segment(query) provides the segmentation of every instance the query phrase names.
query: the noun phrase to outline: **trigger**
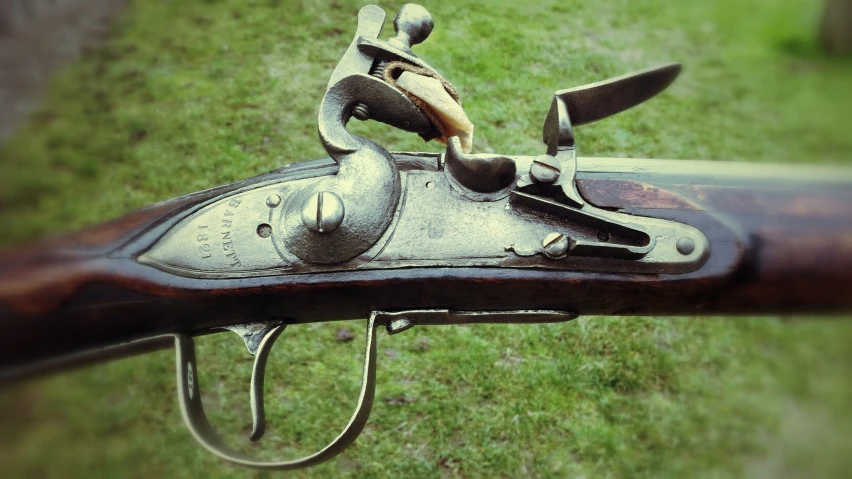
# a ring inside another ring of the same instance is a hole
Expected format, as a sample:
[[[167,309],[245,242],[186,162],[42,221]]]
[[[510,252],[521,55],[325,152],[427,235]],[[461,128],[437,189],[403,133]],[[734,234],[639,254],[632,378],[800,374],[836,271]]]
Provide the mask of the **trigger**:
[[[223,328],[233,332],[243,339],[250,354],[255,356],[251,377],[250,394],[250,403],[253,421],[252,430],[249,437],[250,441],[259,441],[265,432],[265,415],[263,393],[264,389],[265,369],[269,353],[277,337],[284,331],[286,324],[280,321],[267,322],[251,323],[230,326]]]

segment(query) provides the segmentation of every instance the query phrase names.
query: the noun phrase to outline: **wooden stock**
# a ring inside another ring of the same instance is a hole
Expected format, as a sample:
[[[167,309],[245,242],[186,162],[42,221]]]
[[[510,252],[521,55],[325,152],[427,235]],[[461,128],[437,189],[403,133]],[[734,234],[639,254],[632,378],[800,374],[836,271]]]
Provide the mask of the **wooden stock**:
[[[139,263],[134,260],[181,219],[226,193],[260,184],[335,171],[329,160],[317,160],[223,187],[161,203],[91,229],[49,240],[0,255],[0,367],[148,336],[172,332],[196,332],[223,325],[275,318],[306,322],[365,317],[373,310],[432,308],[475,310],[556,309],[586,314],[643,315],[697,315],[763,313],[831,313],[852,310],[852,188],[842,183],[769,185],[733,176],[695,182],[637,171],[614,174],[589,172],[578,173],[578,189],[586,200],[598,207],[619,209],[632,214],[672,219],[700,228],[712,243],[708,262],[696,272],[680,275],[611,274],[499,268],[424,268],[287,275],[242,279],[194,279],[176,276]]]

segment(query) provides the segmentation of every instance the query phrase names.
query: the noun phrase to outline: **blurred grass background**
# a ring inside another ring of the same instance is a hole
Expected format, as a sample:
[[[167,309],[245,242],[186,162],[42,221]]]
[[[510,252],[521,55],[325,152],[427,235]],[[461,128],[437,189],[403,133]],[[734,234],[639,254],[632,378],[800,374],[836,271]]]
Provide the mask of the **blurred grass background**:
[[[293,474],[298,477],[846,477],[852,468],[852,323],[825,318],[585,318],[567,324],[417,328],[397,337],[381,337],[377,404],[365,432],[351,448],[329,463]],[[316,113],[329,74],[353,37],[359,1],[192,1],[136,0],[118,18],[104,42],[53,79],[42,104],[0,149],[0,244],[8,246],[103,221],[160,200],[259,174],[287,163],[325,156],[315,132]],[[457,86],[477,132],[476,151],[526,155],[543,152],[539,130],[554,90],[600,80],[667,61],[684,61],[685,73],[669,91],[645,106],[577,130],[581,155],[852,164],[852,62],[820,55],[815,42],[822,3],[812,0],[723,0],[702,3],[657,1],[486,1],[422,2],[436,18],[433,35],[415,50]],[[273,476],[228,466],[204,452],[183,428],[174,394],[173,353],[161,352],[34,382],[0,394],[0,475],[7,477],[220,477]],[[261,444],[249,444],[248,378],[251,361],[240,341],[229,334],[199,339],[200,380],[208,413],[221,432],[244,450],[266,458],[290,457],[322,447],[346,422],[357,395],[363,322],[294,326],[284,333],[269,360],[267,386],[269,432]],[[438,146],[378,124],[357,124],[354,129],[391,149],[441,151]],[[353,342],[336,339],[341,326],[356,333]],[[378,2],[392,17],[401,3]]]

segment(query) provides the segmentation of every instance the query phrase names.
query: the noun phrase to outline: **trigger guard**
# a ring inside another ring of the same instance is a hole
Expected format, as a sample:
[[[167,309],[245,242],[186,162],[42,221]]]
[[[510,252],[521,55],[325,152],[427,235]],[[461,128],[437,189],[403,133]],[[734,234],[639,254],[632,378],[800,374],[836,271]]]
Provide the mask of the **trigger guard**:
[[[186,334],[175,334],[177,384],[180,407],[183,419],[191,433],[200,444],[213,454],[227,461],[239,465],[264,470],[290,470],[312,466],[331,459],[349,446],[361,433],[369,417],[375,397],[376,363],[376,317],[371,317],[368,321],[366,335],[366,347],[361,386],[358,401],[352,416],[340,434],[322,449],[310,455],[298,459],[278,461],[267,461],[255,459],[228,446],[218,435],[210,424],[204,411],[198,381],[194,342],[193,338]],[[252,378],[253,396],[258,393],[262,394],[263,383],[262,378],[265,356],[261,361],[259,352]],[[277,334],[271,334],[266,337],[270,339],[267,353]],[[259,382],[255,381],[254,374],[260,373],[261,377]],[[279,335],[283,328],[283,324],[277,332]],[[259,391],[254,389],[259,383]]]

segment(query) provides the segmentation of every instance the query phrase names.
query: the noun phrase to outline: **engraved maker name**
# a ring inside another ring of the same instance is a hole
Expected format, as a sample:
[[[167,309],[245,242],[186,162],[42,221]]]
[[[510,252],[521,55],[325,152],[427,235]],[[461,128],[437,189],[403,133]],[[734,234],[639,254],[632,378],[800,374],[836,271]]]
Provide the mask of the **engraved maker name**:
[[[230,210],[232,209],[236,210],[242,201],[233,198],[229,203],[223,215],[221,225],[221,245],[226,257],[231,267],[240,267],[241,263],[236,253],[231,236],[231,229],[235,213]]]
[[[227,261],[231,267],[240,267],[241,263],[234,248],[231,232],[235,215],[234,210],[239,207],[242,200],[232,199],[228,204],[223,214],[220,226],[219,237],[221,247]],[[199,225],[196,239],[199,244],[198,248],[202,259],[207,259],[212,257],[212,248],[210,244],[211,236],[209,225]]]

